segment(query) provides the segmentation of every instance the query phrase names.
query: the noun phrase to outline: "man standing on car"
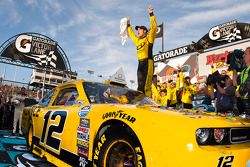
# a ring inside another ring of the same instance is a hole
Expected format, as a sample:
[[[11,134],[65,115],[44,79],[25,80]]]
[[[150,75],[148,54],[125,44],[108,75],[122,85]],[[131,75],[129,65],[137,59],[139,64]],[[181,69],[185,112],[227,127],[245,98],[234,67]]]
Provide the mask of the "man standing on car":
[[[138,87],[138,91],[139,91],[143,92],[146,96],[151,97],[152,95],[151,87],[154,68],[153,59],[153,45],[155,37],[156,37],[157,25],[156,19],[153,12],[153,8],[152,5],[149,5],[148,10],[148,12],[150,16],[150,29],[148,33],[148,29],[144,26],[136,26],[135,28],[137,31],[138,35],[135,34],[130,24],[130,19],[128,16],[128,33],[132,40],[136,46],[137,50],[137,54],[139,63],[137,71]]]

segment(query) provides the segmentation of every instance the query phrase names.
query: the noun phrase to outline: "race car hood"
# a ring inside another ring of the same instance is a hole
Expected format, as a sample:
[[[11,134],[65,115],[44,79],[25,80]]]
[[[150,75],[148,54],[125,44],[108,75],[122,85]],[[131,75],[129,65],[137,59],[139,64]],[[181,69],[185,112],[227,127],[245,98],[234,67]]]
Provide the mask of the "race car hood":
[[[155,106],[145,105],[130,105],[108,104],[103,104],[105,105],[108,112],[106,113],[108,118],[115,118],[116,120],[115,113],[114,115],[110,114],[113,112],[121,111],[125,113],[131,115],[129,116],[134,117],[138,120],[145,121],[149,122],[149,120],[154,124],[158,124],[162,125],[162,122],[166,123],[164,124],[169,124],[178,126],[183,123],[189,124],[189,126],[199,127],[235,127],[242,126],[249,127],[250,125],[250,120],[230,115],[218,115],[214,112],[208,113],[210,112],[198,112],[195,110],[186,110],[188,109],[180,110],[173,110],[163,109],[159,107]]]

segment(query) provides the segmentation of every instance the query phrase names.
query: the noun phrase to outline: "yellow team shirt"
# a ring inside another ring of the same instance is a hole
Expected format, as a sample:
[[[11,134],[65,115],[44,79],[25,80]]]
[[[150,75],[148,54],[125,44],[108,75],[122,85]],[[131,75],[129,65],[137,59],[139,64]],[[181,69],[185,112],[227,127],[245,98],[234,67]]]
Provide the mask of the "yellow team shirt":
[[[161,106],[167,106],[167,100],[168,102],[167,95],[164,96],[162,97],[161,95],[159,103]]]
[[[183,103],[192,104],[192,101],[191,96],[195,95],[196,91],[196,86],[191,84],[189,85],[185,84],[184,81],[183,73],[181,71],[179,74],[181,84],[182,82],[183,88],[182,98],[181,100]]]
[[[168,82],[167,89],[167,99],[171,101],[170,104],[170,105],[178,103],[177,102],[177,97],[176,93],[179,89],[180,87],[180,79],[178,78],[177,77],[176,86],[175,88],[171,88],[171,86]]]
[[[159,95],[160,97],[159,92],[154,84],[153,83],[151,89],[152,87],[152,99],[156,102],[158,103],[159,101]]]

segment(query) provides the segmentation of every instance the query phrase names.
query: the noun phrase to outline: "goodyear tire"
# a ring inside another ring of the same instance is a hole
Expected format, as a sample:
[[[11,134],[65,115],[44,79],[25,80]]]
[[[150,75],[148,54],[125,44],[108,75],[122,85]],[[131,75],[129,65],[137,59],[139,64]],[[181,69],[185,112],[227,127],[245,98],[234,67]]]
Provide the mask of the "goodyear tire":
[[[140,144],[135,137],[132,136],[126,133],[117,132],[112,131],[112,133],[104,133],[95,144],[93,156],[93,166],[100,167],[144,167],[146,166],[145,161],[145,159],[142,148]]]
[[[33,147],[33,127],[31,124],[28,129],[28,133],[26,135],[26,140],[27,148],[30,150],[28,151],[32,151]]]

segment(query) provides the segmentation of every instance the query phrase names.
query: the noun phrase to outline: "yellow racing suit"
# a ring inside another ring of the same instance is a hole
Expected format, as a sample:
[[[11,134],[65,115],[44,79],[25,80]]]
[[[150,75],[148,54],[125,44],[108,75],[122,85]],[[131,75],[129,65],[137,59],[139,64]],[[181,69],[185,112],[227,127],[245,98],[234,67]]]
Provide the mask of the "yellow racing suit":
[[[191,84],[189,85],[187,85],[184,81],[184,77],[182,72],[180,72],[179,75],[180,79],[180,83],[182,83],[183,87],[183,92],[181,101],[185,104],[193,105],[192,104],[192,98],[195,94],[197,91],[197,90],[196,86]]]
[[[167,105],[174,106],[177,104],[177,92],[180,88],[180,79],[178,78],[177,77],[176,86],[175,88],[171,88],[173,87],[170,85],[174,83],[168,83],[167,88],[167,98],[170,103]]]
[[[146,96],[151,97],[152,95],[151,89],[153,73],[154,69],[153,58],[153,45],[156,34],[157,26],[156,19],[153,13],[151,13],[150,16],[150,30],[146,37],[142,38],[138,38],[129,24],[128,27],[128,33],[132,40],[136,46],[137,50],[137,54],[139,63],[137,71],[138,86],[138,90],[143,92]]]

